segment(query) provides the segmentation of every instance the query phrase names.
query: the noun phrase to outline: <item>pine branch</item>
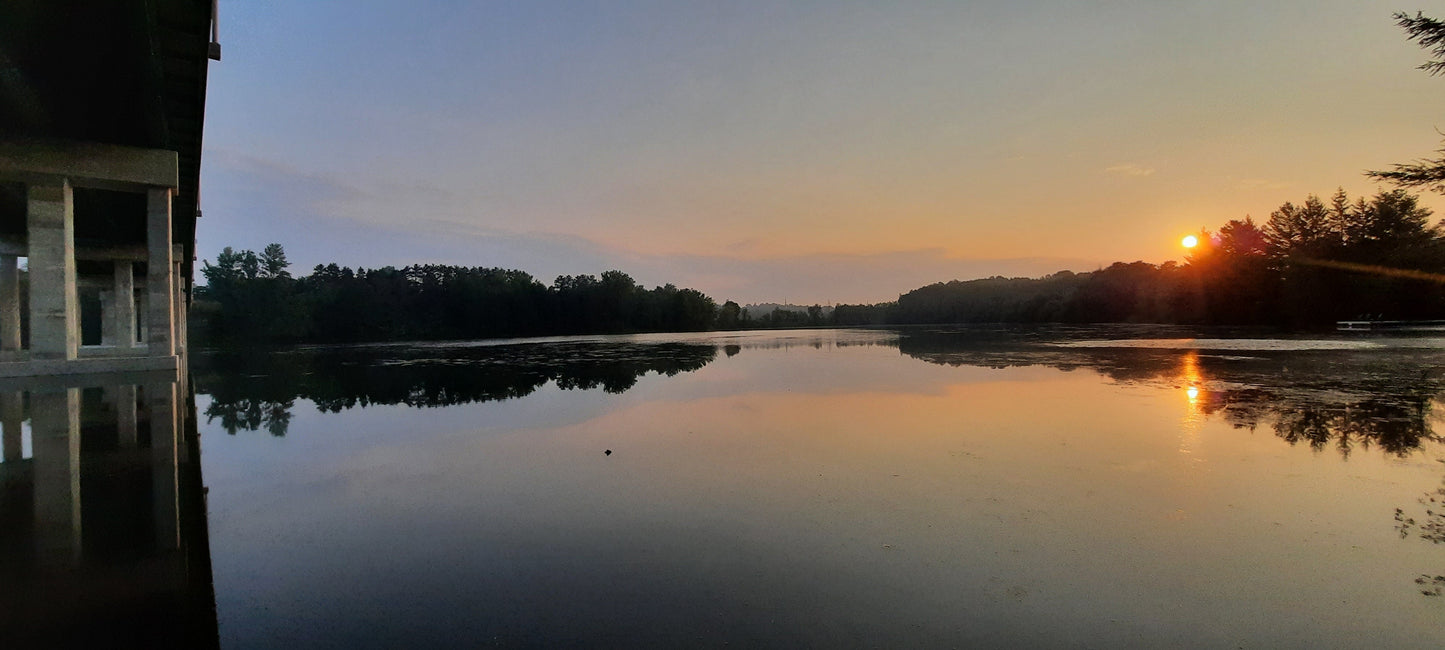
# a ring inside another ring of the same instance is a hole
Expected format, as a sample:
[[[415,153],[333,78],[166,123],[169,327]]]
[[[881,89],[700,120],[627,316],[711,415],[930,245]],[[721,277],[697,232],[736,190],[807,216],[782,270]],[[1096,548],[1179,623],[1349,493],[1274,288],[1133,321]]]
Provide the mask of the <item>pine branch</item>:
[[[1404,12],[1398,12],[1393,16],[1397,24],[1406,31],[1409,40],[1417,41],[1420,46],[1430,51],[1436,60],[1421,64],[1418,68],[1434,75],[1445,73],[1445,21],[1425,17],[1421,11],[1413,17]]]
[[[1425,187],[1440,193],[1445,193],[1445,158],[1430,160],[1421,159],[1409,164],[1396,164],[1390,171],[1367,171],[1366,175],[1371,178],[1389,182],[1402,187]]]

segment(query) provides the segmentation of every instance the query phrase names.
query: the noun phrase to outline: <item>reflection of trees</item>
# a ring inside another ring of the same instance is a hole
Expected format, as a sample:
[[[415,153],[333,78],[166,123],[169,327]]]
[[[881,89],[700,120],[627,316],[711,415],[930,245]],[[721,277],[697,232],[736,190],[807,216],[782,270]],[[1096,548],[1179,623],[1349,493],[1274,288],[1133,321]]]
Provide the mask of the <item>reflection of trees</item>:
[[[1400,508],[1395,509],[1396,528],[1402,540],[1414,533],[1422,539],[1437,544],[1445,543],[1445,480],[1442,485],[1431,492],[1426,493],[1417,499],[1417,503],[1424,508],[1422,515],[1413,515]],[[1421,517],[1417,522],[1416,516]]]
[[[274,436],[284,436],[288,428],[291,417],[290,409],[295,400],[273,401],[244,398],[226,402],[214,399],[204,412],[208,422],[219,419],[222,427],[230,434],[235,434],[237,430],[259,430],[264,429]]]
[[[809,331],[773,332],[774,336],[765,338],[748,338],[740,341],[741,345],[737,344],[725,345],[724,350],[725,354],[729,350],[740,350],[744,347],[754,350],[779,350],[784,351],[796,348],[825,349],[838,349],[860,347],[875,347],[879,346],[896,347],[896,340],[890,336],[882,336],[874,338],[848,338],[839,336],[832,332],[824,334],[809,334]],[[727,355],[732,356],[736,351]]]
[[[1306,444],[1317,451],[1332,446],[1346,456],[1358,447],[1377,447],[1388,453],[1404,456],[1419,448],[1424,440],[1445,441],[1431,426],[1431,404],[1445,392],[1445,381],[1436,369],[1445,365],[1445,352],[1418,349],[1210,352],[1130,348],[1056,348],[1003,329],[989,331],[921,332],[902,337],[899,344],[903,354],[931,363],[997,368],[1042,365],[1068,370],[1087,367],[1117,382],[1164,384],[1190,391],[1191,406],[1206,416],[1218,415],[1235,427],[1254,429],[1264,425],[1289,444]]]
[[[1408,511],[1398,507],[1394,510],[1395,527],[1402,540],[1414,535],[1422,540],[1437,544],[1445,543],[1445,480],[1441,486],[1430,492],[1425,493],[1417,499],[1420,509],[1412,508]],[[1413,580],[1422,595],[1433,597],[1438,597],[1445,593],[1445,576],[1439,575],[1421,574]]]
[[[1244,400],[1242,406],[1226,412],[1228,420],[1238,426],[1256,427],[1264,417],[1272,415],[1272,428],[1278,436],[1292,444],[1304,443],[1320,451],[1332,443],[1346,456],[1358,445],[1367,449],[1373,444],[1388,453],[1404,456],[1417,449],[1424,440],[1441,440],[1429,422],[1430,395],[1405,396],[1414,399],[1414,403],[1402,404],[1392,399],[1369,398],[1341,403],[1312,404],[1256,391],[1249,397],[1257,403],[1251,404]],[[1205,408],[1205,414],[1214,412]]]
[[[310,399],[322,412],[335,412],[359,406],[403,404],[414,407],[438,407],[525,397],[550,381],[565,390],[599,388],[609,393],[621,393],[633,387],[639,378],[649,372],[670,376],[699,369],[714,359],[718,350],[712,345],[677,343],[649,344],[608,342],[569,342],[478,346],[440,346],[436,345],[312,348],[270,353],[220,353],[197,356],[192,365],[198,392],[213,397],[205,412],[209,421],[218,419],[227,431],[264,429],[276,436],[285,435],[295,399]]]

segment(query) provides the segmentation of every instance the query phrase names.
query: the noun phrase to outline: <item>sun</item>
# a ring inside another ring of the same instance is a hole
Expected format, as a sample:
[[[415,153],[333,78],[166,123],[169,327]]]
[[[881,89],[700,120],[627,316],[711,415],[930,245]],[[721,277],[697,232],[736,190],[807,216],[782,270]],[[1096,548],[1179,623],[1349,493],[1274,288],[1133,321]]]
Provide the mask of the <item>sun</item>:
[[[1184,248],[1188,248],[1192,249],[1198,245],[1199,241],[1197,237],[1193,235],[1188,235],[1182,239],[1181,243]]]

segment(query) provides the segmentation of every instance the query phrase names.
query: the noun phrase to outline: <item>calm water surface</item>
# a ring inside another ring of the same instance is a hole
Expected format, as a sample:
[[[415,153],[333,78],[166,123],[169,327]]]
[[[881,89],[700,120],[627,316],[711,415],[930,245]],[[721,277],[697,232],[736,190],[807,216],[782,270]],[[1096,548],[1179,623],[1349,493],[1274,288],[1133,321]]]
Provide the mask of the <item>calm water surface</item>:
[[[1271,338],[1248,332],[1115,327],[732,333],[291,349],[272,353],[198,354],[183,377],[133,376],[100,387],[77,380],[0,381],[0,646],[352,647],[597,646],[925,647],[934,646],[1440,647],[1445,644],[1445,456],[1438,413],[1445,388],[1445,340],[1428,335]]]
[[[1266,339],[1222,331],[1204,337],[1155,328],[1035,330],[790,331],[299,349],[271,354],[199,356],[192,363],[219,637],[226,647],[547,645],[811,647],[1008,645],[1264,647],[1297,646],[1439,647],[1445,644],[1445,601],[1433,576],[1445,573],[1445,521],[1437,510],[1445,469],[1439,400],[1445,385],[1445,340],[1434,337]]]

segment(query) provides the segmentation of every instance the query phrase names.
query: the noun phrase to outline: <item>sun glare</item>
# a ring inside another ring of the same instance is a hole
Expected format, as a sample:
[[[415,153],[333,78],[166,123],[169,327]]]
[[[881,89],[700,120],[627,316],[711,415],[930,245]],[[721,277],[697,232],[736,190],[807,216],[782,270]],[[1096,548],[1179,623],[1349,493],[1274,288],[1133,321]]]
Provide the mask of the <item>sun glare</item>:
[[[1183,238],[1181,242],[1182,246],[1186,248],[1193,248],[1197,246],[1199,242],[1198,238],[1193,235],[1188,235]]]

